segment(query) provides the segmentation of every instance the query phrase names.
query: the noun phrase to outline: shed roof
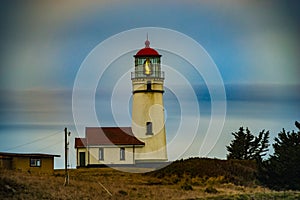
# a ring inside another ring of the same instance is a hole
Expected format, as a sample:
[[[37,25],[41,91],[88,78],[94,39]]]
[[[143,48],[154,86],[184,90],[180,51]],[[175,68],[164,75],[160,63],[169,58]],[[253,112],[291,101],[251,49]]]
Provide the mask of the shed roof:
[[[39,153],[14,153],[4,152],[0,152],[0,158],[1,156],[10,157],[60,157],[60,155],[47,154]]]
[[[145,143],[139,140],[133,135],[132,130],[130,127],[86,127],[86,137],[84,138],[75,138],[75,148],[76,148],[95,145],[140,145],[144,146]]]

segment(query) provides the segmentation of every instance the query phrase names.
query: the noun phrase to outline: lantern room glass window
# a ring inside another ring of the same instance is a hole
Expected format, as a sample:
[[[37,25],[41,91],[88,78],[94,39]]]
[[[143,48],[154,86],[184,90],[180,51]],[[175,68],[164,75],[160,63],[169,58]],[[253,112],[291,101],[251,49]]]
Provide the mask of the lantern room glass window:
[[[152,73],[152,64],[149,58],[147,58],[144,63],[143,66],[144,74],[147,75],[151,75]]]

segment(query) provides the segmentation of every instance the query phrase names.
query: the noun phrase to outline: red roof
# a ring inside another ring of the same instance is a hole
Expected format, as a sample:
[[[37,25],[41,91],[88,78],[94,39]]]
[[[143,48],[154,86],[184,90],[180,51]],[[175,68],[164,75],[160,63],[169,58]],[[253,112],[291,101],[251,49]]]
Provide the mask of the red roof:
[[[148,39],[145,42],[145,48],[144,48],[140,50],[136,53],[135,57],[139,57],[142,56],[140,57],[149,56],[160,56],[158,52],[155,50],[151,48],[150,47],[150,43]]]
[[[85,147],[86,145],[86,138],[75,138],[75,148],[81,147]]]
[[[146,47],[140,50],[136,53],[135,57],[138,56],[160,56],[157,51],[149,47]]]
[[[75,148],[88,146],[95,145],[144,145],[145,143],[139,140],[134,136],[130,127],[86,127],[86,138],[75,138]]]

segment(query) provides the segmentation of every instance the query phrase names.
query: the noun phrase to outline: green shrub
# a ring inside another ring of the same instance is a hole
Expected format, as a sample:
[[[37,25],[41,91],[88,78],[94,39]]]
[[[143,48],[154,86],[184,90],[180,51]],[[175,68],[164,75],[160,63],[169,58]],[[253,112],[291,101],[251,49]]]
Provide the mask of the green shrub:
[[[181,187],[181,189],[186,190],[193,190],[193,189],[192,185],[188,184],[189,183],[184,183]]]
[[[239,200],[246,200],[251,199],[251,197],[245,194],[241,194],[237,196],[236,199]]]
[[[125,196],[129,194],[127,192],[123,190],[119,190],[119,192],[118,193]]]
[[[212,194],[214,194],[218,193],[218,190],[211,186],[207,187],[204,191],[204,192]]]

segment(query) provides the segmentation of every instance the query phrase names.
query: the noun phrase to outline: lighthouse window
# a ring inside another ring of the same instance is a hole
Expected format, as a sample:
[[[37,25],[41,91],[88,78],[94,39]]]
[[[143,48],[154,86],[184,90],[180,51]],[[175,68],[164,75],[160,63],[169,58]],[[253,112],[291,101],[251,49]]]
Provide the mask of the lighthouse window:
[[[148,91],[151,90],[151,81],[148,81],[147,84],[147,89]]]
[[[148,135],[152,135],[153,134],[152,129],[152,122],[146,122],[146,134]]]

